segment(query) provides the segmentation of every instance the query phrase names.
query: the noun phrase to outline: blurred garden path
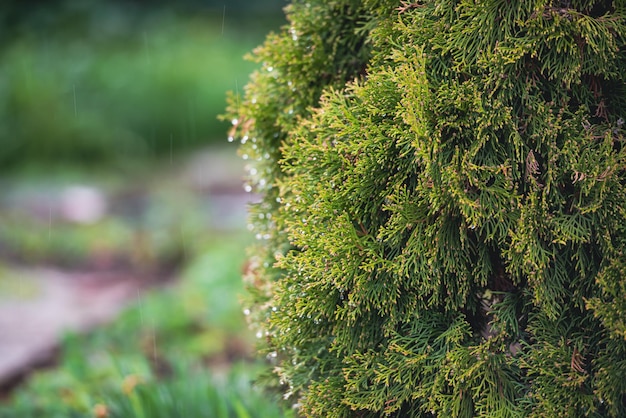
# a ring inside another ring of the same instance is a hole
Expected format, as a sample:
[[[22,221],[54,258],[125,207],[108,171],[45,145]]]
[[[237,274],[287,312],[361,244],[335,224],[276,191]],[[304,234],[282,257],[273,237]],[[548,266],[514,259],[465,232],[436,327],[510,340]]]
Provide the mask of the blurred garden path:
[[[41,202],[47,202],[43,223],[48,222],[51,230],[39,231],[38,240],[45,241],[50,233],[61,234],[66,231],[52,225],[79,223],[78,227],[95,229],[96,234],[107,234],[111,227],[106,221],[133,212],[140,229],[124,231],[131,236],[128,241],[114,241],[108,251],[98,236],[82,243],[97,249],[81,255],[74,265],[66,260],[58,266],[48,257],[29,259],[28,254],[20,254],[28,246],[8,240],[10,226],[0,230],[0,255],[3,259],[0,263],[0,393],[36,367],[50,363],[54,358],[54,350],[64,333],[71,331],[84,331],[114,318],[118,312],[152,286],[175,279],[177,267],[184,262],[185,241],[171,246],[172,241],[193,240],[199,236],[240,231],[245,226],[246,204],[251,198],[242,188],[243,164],[232,148],[198,152],[180,162],[160,165],[158,172],[153,170],[148,176],[127,179],[121,191],[113,193],[92,184],[70,185],[70,190],[88,190],[88,193],[76,193],[68,200],[67,189],[41,187],[27,193],[14,190],[0,198],[0,215],[19,213],[25,229],[32,222],[41,222]],[[146,221],[146,214],[163,213],[158,222]],[[172,232],[190,228],[193,232],[186,239]],[[17,218],[2,216],[0,224]],[[165,194],[171,194],[167,199],[153,197]],[[61,242],[75,238],[60,236]],[[161,258],[171,261],[159,265]]]

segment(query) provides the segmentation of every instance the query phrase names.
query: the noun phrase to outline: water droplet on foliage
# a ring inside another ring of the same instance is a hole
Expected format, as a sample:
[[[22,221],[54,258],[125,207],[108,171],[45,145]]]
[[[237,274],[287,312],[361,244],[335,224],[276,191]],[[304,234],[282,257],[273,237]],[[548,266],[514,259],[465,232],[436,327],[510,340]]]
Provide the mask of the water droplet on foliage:
[[[247,160],[249,157],[249,155],[247,154],[243,154],[242,157],[242,159]]]
[[[248,138],[248,137],[246,134],[243,138],[242,136],[241,143],[244,144],[247,142]]]
[[[254,225],[250,223],[248,224],[247,225],[247,229],[250,231],[254,230]]]
[[[233,124],[231,125],[237,125],[238,123],[238,119],[234,118],[236,119],[232,119],[231,123]]]
[[[250,175],[256,175],[257,173],[257,169],[255,168],[250,168],[249,171]]]
[[[232,136],[228,136],[228,142],[232,142],[234,141],[234,137]]]
[[[245,308],[243,311],[244,315],[248,316],[248,314],[249,316],[251,312],[250,311],[248,308]]]
[[[251,192],[252,190],[252,186],[248,184],[245,184],[244,186],[244,190],[247,192]]]
[[[261,337],[262,339],[263,335],[262,331],[258,331],[256,334],[256,337],[260,339]]]
[[[273,66],[269,66],[268,68],[267,66],[267,71],[270,72],[272,72],[274,70]]]

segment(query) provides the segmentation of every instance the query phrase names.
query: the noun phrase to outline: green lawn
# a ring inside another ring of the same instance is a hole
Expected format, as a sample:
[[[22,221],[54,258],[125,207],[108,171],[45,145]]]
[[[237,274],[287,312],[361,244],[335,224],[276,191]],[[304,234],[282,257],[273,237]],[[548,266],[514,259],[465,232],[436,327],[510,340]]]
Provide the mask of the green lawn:
[[[241,92],[255,64],[244,60],[243,56],[261,43],[266,33],[284,23],[278,14],[256,16],[240,14],[225,8],[188,13],[177,13],[165,7],[145,10],[130,10],[98,1],[76,2],[67,1],[64,5],[34,12],[21,29],[0,43],[0,170],[34,159],[63,163],[82,161],[88,163],[121,159],[144,158],[188,149],[226,138],[228,124],[216,118],[226,107],[226,91]]]

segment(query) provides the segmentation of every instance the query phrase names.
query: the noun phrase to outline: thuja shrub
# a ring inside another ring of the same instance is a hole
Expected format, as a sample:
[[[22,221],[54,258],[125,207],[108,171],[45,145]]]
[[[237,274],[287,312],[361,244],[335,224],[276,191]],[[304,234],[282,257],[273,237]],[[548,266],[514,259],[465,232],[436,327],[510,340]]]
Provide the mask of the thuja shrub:
[[[228,110],[243,158],[249,161],[248,187],[262,197],[251,209],[251,225],[260,241],[251,251],[246,277],[250,292],[245,306],[276,379],[267,381],[305,416],[336,417],[415,417],[530,416],[539,417],[626,416],[626,146],[623,127],[626,116],[625,1],[568,0],[477,1],[297,0],[287,8],[288,24],[253,53],[262,68],[253,74],[242,99],[232,96]]]

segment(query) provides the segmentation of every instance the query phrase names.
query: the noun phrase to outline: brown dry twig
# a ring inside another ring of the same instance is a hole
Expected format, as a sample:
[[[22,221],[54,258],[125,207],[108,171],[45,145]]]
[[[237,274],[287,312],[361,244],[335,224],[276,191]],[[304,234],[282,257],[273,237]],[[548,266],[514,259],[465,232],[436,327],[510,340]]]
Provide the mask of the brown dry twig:
[[[408,11],[408,10],[418,8],[423,6],[423,5],[416,2],[402,1],[400,6],[395,9],[398,10],[399,14],[402,14]]]

